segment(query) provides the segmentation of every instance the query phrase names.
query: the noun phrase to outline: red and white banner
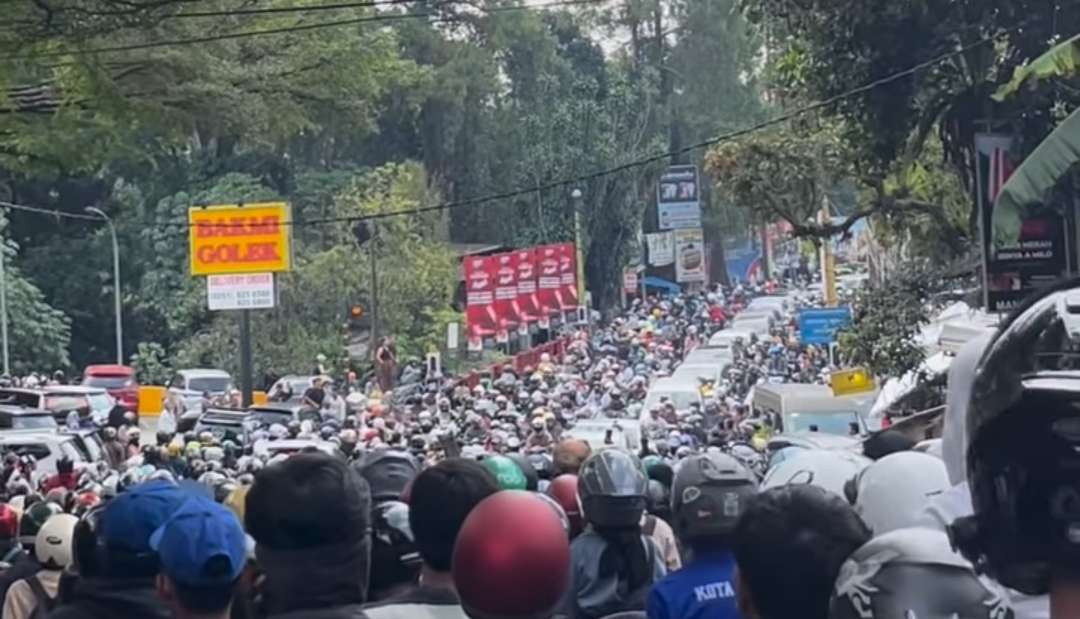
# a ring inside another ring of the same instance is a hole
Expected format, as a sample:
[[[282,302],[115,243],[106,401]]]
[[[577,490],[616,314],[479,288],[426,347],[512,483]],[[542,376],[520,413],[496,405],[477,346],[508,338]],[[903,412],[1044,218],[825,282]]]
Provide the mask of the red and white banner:
[[[576,247],[574,243],[564,243],[557,246],[559,250],[560,280],[559,302],[562,311],[575,311],[579,304],[577,285],[577,264]]]
[[[546,245],[534,248],[534,256],[537,272],[537,283],[540,306],[540,316],[542,320],[553,314],[561,312],[562,305],[559,299],[562,285],[560,264],[562,252],[559,245]]]
[[[494,304],[495,298],[495,261],[492,257],[484,256],[472,256],[465,259],[464,272],[466,287],[466,316],[468,327],[468,335],[470,339],[496,334],[498,322]]]
[[[520,321],[520,313],[517,300],[517,252],[509,252],[491,256],[495,263],[495,309],[498,321],[498,332],[507,332],[516,328]]]
[[[515,256],[517,272],[516,284],[517,288],[517,304],[521,321],[526,322],[534,322],[538,320],[540,304],[537,289],[537,280],[534,251],[530,248],[513,252]]]

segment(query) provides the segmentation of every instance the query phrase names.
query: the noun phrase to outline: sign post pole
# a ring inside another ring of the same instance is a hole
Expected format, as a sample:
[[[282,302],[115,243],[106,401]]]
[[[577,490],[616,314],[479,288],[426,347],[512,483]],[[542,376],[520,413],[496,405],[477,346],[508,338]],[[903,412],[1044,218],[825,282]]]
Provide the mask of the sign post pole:
[[[242,407],[246,408],[250,407],[252,403],[253,380],[250,317],[250,310],[244,308],[241,312],[240,337],[240,358]]]

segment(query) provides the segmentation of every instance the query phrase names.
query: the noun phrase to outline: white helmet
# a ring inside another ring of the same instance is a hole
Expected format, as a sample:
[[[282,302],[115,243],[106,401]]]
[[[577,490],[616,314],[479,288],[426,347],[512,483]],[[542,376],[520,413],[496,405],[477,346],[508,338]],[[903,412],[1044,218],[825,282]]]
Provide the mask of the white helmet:
[[[763,490],[788,484],[809,484],[817,486],[834,493],[841,497],[845,496],[845,484],[872,462],[864,457],[848,451],[807,449],[784,460],[769,469],[762,483]]]
[[[877,536],[897,529],[917,526],[919,515],[932,497],[940,494],[950,487],[945,464],[939,459],[927,454],[911,451],[901,451],[886,456],[875,462],[862,471],[854,484],[855,496],[848,496],[849,500],[854,499],[855,510]]]
[[[47,569],[60,570],[68,566],[72,560],[72,545],[74,529],[79,519],[71,514],[61,513],[49,517],[41,527],[35,537],[34,553],[38,562]]]

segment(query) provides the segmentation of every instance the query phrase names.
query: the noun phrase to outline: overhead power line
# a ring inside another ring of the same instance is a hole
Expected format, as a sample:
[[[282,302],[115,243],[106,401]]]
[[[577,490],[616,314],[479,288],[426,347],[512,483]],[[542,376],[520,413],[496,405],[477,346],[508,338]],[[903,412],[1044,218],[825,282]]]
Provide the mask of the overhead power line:
[[[513,190],[456,201],[451,201],[409,209],[369,214],[356,214],[280,222],[280,225],[310,226],[384,219],[393,217],[417,215],[432,212],[476,207],[490,203],[583,183],[629,170],[736,139],[789,121],[799,117],[828,107],[930,68],[988,43],[1016,29],[1013,29],[982,39],[863,85],[761,122],[677,149],[658,153],[585,174]],[[62,217],[97,220],[93,217],[22,205],[0,202],[0,207],[37,212]],[[191,225],[187,220],[145,222],[144,226],[167,228],[187,227]]]
[[[73,213],[57,210],[12,203],[5,201],[0,201],[0,209],[7,209],[30,212],[51,216],[57,218],[65,218],[78,220],[101,221],[100,217],[85,214]]]
[[[442,22],[457,21],[442,15],[436,11],[393,13],[371,15],[354,18],[228,33],[198,37],[183,38],[142,43],[79,49],[64,51],[47,51],[35,53],[0,56],[0,62],[5,62],[123,52],[168,47],[192,45],[223,41],[308,31],[376,22],[389,22],[413,19],[436,18],[432,21]],[[481,13],[492,14],[557,7],[598,4],[608,0],[554,0],[549,2],[534,4],[484,8],[475,8]]]
[[[414,4],[422,2],[422,0],[364,0],[366,1],[297,6],[231,9],[215,11],[187,11],[179,13],[160,15],[161,19],[225,17],[251,15],[265,15],[344,10],[356,8],[365,8],[405,4]],[[458,3],[463,0],[451,0]],[[442,4],[442,1],[435,4]]]

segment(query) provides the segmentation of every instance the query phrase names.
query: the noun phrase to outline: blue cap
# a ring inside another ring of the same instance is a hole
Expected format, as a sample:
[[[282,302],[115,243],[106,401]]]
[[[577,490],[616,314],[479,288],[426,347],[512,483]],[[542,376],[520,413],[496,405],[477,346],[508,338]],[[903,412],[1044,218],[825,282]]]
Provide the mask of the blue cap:
[[[111,548],[118,548],[137,553],[151,552],[149,540],[151,534],[167,521],[189,496],[174,484],[165,480],[155,480],[138,484],[119,494],[108,503],[103,514],[102,534],[107,546]]]
[[[211,500],[201,497],[192,497],[185,502],[169,520],[150,536],[150,547],[159,554],[162,571],[180,584],[195,586],[225,585],[234,581],[243,570],[246,562],[246,541],[244,531],[233,512]]]

